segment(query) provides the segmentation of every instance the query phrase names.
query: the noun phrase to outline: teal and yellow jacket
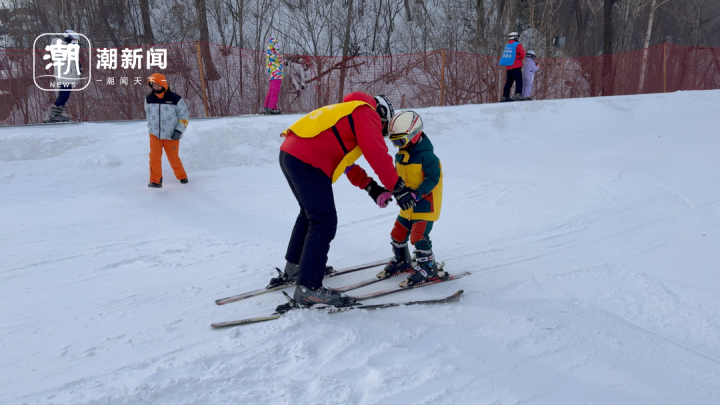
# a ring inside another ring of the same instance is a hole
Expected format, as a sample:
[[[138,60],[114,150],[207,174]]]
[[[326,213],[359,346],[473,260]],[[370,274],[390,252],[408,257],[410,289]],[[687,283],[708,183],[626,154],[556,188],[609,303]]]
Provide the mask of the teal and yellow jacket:
[[[422,196],[418,201],[415,207],[410,209],[401,211],[400,216],[412,220],[438,221],[440,214],[442,202],[443,176],[441,162],[434,152],[434,148],[428,137],[423,133],[420,141],[409,150],[400,149],[395,156],[396,169],[398,174],[404,181],[407,186],[414,189]]]

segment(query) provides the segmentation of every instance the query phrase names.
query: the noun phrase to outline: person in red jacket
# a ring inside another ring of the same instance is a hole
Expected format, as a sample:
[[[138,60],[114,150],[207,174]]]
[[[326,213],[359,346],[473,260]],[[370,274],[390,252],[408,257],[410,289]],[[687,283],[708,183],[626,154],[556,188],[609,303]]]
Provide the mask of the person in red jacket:
[[[335,238],[337,226],[337,216],[333,194],[332,185],[347,169],[350,177],[354,161],[363,154],[384,187],[371,179],[360,185],[380,207],[385,207],[393,196],[401,206],[414,206],[415,202],[409,189],[398,175],[383,137],[387,130],[387,122],[394,112],[390,103],[385,96],[373,97],[360,91],[345,95],[343,103],[326,106],[311,112],[296,122],[281,135],[286,137],[280,149],[280,166],[300,207],[300,211],[293,229],[285,257],[287,261],[284,274],[272,281],[269,287],[296,280],[297,285],[293,299],[300,305],[313,305],[319,303],[331,305],[351,305],[354,300],[322,285],[331,241]]]
[[[509,34],[509,40],[505,48],[499,64],[506,66],[506,83],[504,88],[502,101],[522,100],[523,83],[522,72],[522,64],[526,54],[522,44],[518,43],[519,35],[516,31]],[[515,94],[514,98],[510,98],[510,93],[513,83],[515,83]]]

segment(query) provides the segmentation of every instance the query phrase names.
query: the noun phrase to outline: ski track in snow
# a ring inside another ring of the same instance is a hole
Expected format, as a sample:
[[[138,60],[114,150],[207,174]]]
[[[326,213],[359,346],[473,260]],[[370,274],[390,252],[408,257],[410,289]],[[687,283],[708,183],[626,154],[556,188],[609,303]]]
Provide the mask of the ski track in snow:
[[[0,334],[0,404],[586,404],[720,404],[720,368],[720,193],[716,112],[719,91],[418,109],[443,165],[445,190],[442,216],[431,233],[436,255],[449,272],[471,271],[473,276],[372,301],[377,303],[440,297],[464,288],[466,294],[456,303],[327,314],[308,310],[290,313],[276,321],[212,331],[211,322],[266,315],[285,300],[276,292],[219,307],[213,300],[264,286],[282,259],[298,208],[277,165],[280,132],[300,116],[242,117],[191,122],[180,152],[191,182],[180,186],[165,161],[163,190],[147,189],[147,134],[144,123],[92,124],[0,128],[0,212],[4,221],[0,231],[0,304],[3,328]],[[330,264],[338,268],[387,257],[396,206],[381,211],[361,192],[341,178],[334,188],[340,225],[330,253]],[[377,268],[327,280],[325,285],[339,287],[372,277]],[[350,293],[361,294],[394,286],[399,280],[387,280]]]

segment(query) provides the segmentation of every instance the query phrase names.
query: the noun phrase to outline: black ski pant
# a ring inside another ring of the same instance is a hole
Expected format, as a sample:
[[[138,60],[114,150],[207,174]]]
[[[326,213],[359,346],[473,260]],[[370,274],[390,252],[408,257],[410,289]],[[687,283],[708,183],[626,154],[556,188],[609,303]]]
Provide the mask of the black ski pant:
[[[68,86],[60,85],[59,88],[58,92],[58,96],[54,104],[56,106],[64,106],[67,102],[72,92],[69,89],[72,87]]]
[[[509,97],[510,91],[514,82],[516,85],[515,90],[515,94],[519,94],[522,95],[523,85],[522,68],[516,68],[507,70],[506,84],[505,84],[503,93],[503,97]]]
[[[300,207],[300,212],[295,223],[285,257],[288,262],[300,265],[298,284],[311,288],[321,287],[327,262],[330,245],[336,234],[338,222],[332,187],[332,181],[323,171],[308,164],[281,150],[279,159],[281,168]]]

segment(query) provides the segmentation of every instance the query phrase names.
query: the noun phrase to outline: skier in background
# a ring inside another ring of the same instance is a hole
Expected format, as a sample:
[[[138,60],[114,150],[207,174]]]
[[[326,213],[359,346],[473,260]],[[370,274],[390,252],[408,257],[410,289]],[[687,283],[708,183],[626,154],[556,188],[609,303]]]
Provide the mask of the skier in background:
[[[332,185],[345,171],[352,177],[351,166],[363,154],[385,187],[379,185],[374,181],[368,181],[361,185],[379,207],[384,208],[394,195],[400,205],[408,208],[416,205],[411,190],[397,174],[383,137],[387,127],[387,122],[393,111],[392,104],[383,96],[372,97],[359,91],[345,95],[343,103],[326,106],[311,112],[290,126],[282,135],[285,139],[280,149],[280,166],[300,207],[300,211],[293,229],[285,257],[287,261],[284,274],[271,281],[270,287],[297,279],[297,286],[294,293],[294,300],[300,305],[313,305],[317,303],[332,305],[351,305],[354,300],[322,285],[322,281],[327,270],[326,266],[330,244],[337,232],[337,216]]]
[[[55,102],[52,106],[50,115],[46,123],[67,122],[71,120],[62,114],[72,92],[69,90],[78,84],[82,68],[78,63],[77,68],[75,64],[68,60],[66,64],[54,65],[54,74],[56,77],[56,83],[58,83],[58,95]],[[65,31],[62,39],[56,37],[52,42],[53,45],[70,45],[68,44],[78,45],[80,36],[74,31],[69,29]]]
[[[539,70],[540,66],[536,64],[535,59],[536,55],[534,50],[528,50],[525,58],[523,62],[522,73],[523,71],[523,88],[522,97],[526,100],[530,100],[531,92],[532,90],[535,72]]]
[[[506,67],[506,83],[504,88],[502,101],[522,100],[523,86],[522,71],[522,64],[525,57],[525,51],[521,43],[518,42],[520,35],[516,32],[512,32],[508,35],[509,40],[504,49],[499,64]],[[513,83],[515,83],[515,96],[510,99],[510,93]]]
[[[155,72],[148,78],[148,85],[152,88],[152,92],[146,97],[144,105],[148,126],[150,145],[150,181],[147,187],[156,188],[162,188],[162,155],[164,150],[176,177],[183,184],[188,184],[188,178],[179,156],[179,145],[189,121],[189,112],[182,97],[171,91],[164,75]]]
[[[406,287],[433,279],[447,277],[447,273],[438,268],[432,249],[432,245],[429,236],[435,222],[439,219],[442,202],[443,177],[441,164],[428,137],[423,130],[423,124],[419,115],[412,111],[404,111],[393,116],[388,125],[388,138],[398,150],[395,159],[397,173],[410,189],[415,205],[411,207],[402,207],[391,232],[391,243],[394,257],[376,277],[383,279],[388,278],[404,273],[412,273],[408,278],[400,283],[400,287]],[[354,185],[361,187],[362,182],[372,181],[358,165],[350,170],[355,175],[348,177]],[[408,246],[408,240],[415,248],[415,267],[413,265]]]
[[[275,38],[271,37],[267,40],[266,62],[266,66],[269,77],[268,91],[264,103],[264,114],[279,114],[281,113],[278,108],[278,103],[282,82],[284,76],[283,65],[283,55]]]

